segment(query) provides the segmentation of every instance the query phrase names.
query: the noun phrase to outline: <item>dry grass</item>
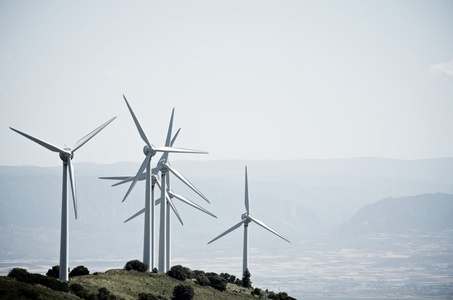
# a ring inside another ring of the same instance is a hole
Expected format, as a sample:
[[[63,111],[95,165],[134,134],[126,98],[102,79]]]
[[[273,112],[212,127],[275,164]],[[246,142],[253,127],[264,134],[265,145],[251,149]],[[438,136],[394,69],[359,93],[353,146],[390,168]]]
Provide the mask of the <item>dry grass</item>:
[[[108,271],[97,275],[92,275],[75,277],[70,279],[70,284],[76,283],[80,284],[92,293],[97,293],[98,289],[102,287],[107,288],[110,292],[119,297],[126,299],[138,299],[139,293],[150,293],[156,296],[160,295],[165,297],[171,299],[174,287],[182,282],[163,274],[145,273],[140,273],[135,271],[113,270]],[[217,299],[221,300],[242,299],[259,299],[251,295],[252,289],[247,289],[231,284],[227,284],[227,290],[223,292],[218,291],[211,287],[207,287],[198,285],[192,280],[185,280],[183,284],[188,284],[194,288],[195,293],[194,300],[206,300]]]

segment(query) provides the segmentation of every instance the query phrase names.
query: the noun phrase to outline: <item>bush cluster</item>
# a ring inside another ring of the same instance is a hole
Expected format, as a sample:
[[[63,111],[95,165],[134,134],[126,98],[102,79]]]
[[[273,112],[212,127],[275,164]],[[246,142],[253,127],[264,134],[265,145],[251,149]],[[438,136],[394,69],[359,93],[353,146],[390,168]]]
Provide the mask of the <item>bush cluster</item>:
[[[160,295],[157,296],[150,293],[140,293],[139,296],[138,300],[166,300],[168,299]]]
[[[80,298],[88,300],[114,300],[118,299],[115,295],[110,293],[110,292],[107,288],[103,287],[99,289],[97,294],[93,293],[91,293],[87,290],[81,285],[75,283],[70,286],[71,291],[77,296]]]
[[[223,278],[229,283],[235,284],[237,281],[237,280],[236,276],[228,274],[229,273],[220,273],[220,276]]]
[[[130,271],[133,270],[140,272],[146,272],[147,268],[148,270],[148,265],[138,260],[132,260],[127,262],[124,268],[124,270]]]
[[[215,273],[211,272],[207,273],[206,274],[210,282],[210,286],[220,291],[225,291],[227,286],[227,281],[219,275]]]
[[[211,273],[206,273],[203,271],[198,270],[192,271],[188,268],[180,265],[174,265],[167,273],[167,275],[173,278],[183,281],[186,279],[195,279],[196,283],[202,286],[210,286],[220,291],[225,291],[228,281],[223,277],[215,273],[209,272]],[[231,275],[228,275],[229,280],[231,277]]]
[[[84,266],[81,265],[74,268],[74,269],[69,272],[69,278],[78,276],[89,275],[90,271]],[[59,265],[56,265],[47,271],[46,276],[59,279]]]
[[[274,300],[296,300],[295,298],[288,296],[289,295],[285,292],[280,292],[277,294],[276,294],[272,291],[268,293],[268,298]]]
[[[53,266],[51,269],[50,268],[46,274],[46,276],[52,277],[53,278],[57,278],[58,280],[59,276],[59,265],[55,265],[57,266]]]
[[[258,288],[254,288],[252,292],[250,293],[253,295],[255,295],[259,297],[260,299],[263,295],[263,294],[262,290]]]
[[[202,286],[210,286],[210,282],[204,271],[203,271],[196,270],[192,272],[192,276],[195,280],[196,283]]]
[[[57,291],[68,292],[69,290],[68,284],[51,277],[47,277],[43,275],[39,274],[34,274],[30,273],[26,270],[21,268],[14,268],[9,272],[8,277],[14,278],[19,281],[26,283],[33,284],[39,284],[47,287],[53,290]]]
[[[189,268],[181,266],[182,265],[175,265],[174,267],[173,265],[167,273],[167,275],[178,280],[185,281],[183,280],[188,279],[192,278],[191,270]]]
[[[90,272],[89,271],[86,267],[82,266],[78,266],[72,270],[71,271],[69,274],[69,277],[73,277],[80,276],[89,275]]]
[[[172,300],[192,300],[194,296],[194,290],[192,286],[183,284],[176,285],[173,291],[173,296]]]

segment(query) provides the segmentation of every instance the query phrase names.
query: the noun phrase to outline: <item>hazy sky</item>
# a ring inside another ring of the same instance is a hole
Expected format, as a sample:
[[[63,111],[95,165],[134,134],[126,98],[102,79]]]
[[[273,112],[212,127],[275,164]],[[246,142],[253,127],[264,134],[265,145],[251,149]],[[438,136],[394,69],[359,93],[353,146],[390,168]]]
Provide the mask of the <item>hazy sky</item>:
[[[0,165],[23,165],[55,166],[62,164],[58,156],[7,128],[14,127],[56,145],[72,147],[80,138],[113,116],[119,117],[76,153],[76,162],[110,163],[120,161],[141,161],[143,144],[121,96],[125,94],[153,144],[163,146],[171,110],[175,106],[175,128],[183,128],[175,146],[205,150],[211,154],[196,157],[205,160],[228,159],[288,159],[341,158],[363,156],[412,159],[453,156],[453,1],[211,1],[0,1],[0,139]],[[174,159],[193,159],[193,155],[175,155]]]

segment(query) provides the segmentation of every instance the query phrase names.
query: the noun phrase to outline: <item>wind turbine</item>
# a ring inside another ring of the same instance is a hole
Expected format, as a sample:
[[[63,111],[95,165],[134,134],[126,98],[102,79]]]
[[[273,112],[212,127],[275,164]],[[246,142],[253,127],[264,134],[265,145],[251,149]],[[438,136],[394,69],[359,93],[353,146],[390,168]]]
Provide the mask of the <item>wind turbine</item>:
[[[144,246],[143,261],[149,265],[148,266],[150,270],[154,268],[154,247],[155,243],[154,234],[154,206],[152,203],[160,204],[160,199],[154,202],[154,191],[156,183],[160,189],[161,185],[157,177],[158,170],[153,174],[151,176],[151,194],[150,207],[146,207],[141,210],[123,222],[125,223],[144,213],[146,211],[150,210],[150,218],[145,218],[144,231]],[[110,177],[98,177],[101,179],[117,180],[121,180],[121,181],[111,186],[116,186],[122,184],[133,181],[135,178],[135,176],[114,176]],[[181,223],[183,224],[182,220],[176,208],[168,197],[167,194],[167,198],[170,203],[170,207],[171,207]],[[147,177],[147,171],[139,175],[139,181],[145,180]],[[179,132],[178,130],[173,139],[171,144],[172,146]],[[169,156],[165,152],[161,158],[161,159],[165,156]],[[151,265],[147,263],[150,261]],[[149,202],[145,202],[145,204]]]
[[[249,223],[253,222],[271,232],[289,243],[291,242],[288,239],[284,237],[276,231],[261,221],[251,216],[250,211],[249,203],[248,186],[247,171],[247,167],[245,167],[245,204],[246,212],[241,215],[241,221],[209,242],[207,243],[209,244],[213,242],[231,232],[238,228],[243,224],[244,226],[244,232],[243,255],[243,273],[247,269],[248,261],[248,227]]]
[[[67,148],[60,148],[30,135],[10,127],[10,129],[35,142],[51,151],[58,153],[63,163],[62,201],[61,222],[60,253],[59,279],[67,281],[68,279],[68,257],[69,253],[68,248],[68,217],[67,182],[68,167],[74,208],[75,215],[75,219],[77,219],[77,203],[75,179],[74,170],[72,160],[74,156],[74,152],[81,147],[117,117],[114,117],[97,128],[81,139],[74,145],[73,149]]]
[[[151,204],[150,195],[151,176],[152,172],[151,167],[151,159],[157,152],[170,153],[168,152],[181,153],[207,153],[207,152],[195,150],[169,147],[171,135],[171,130],[172,124],[170,127],[167,135],[166,146],[162,147],[156,147],[150,143],[148,138],[142,128],[124,94],[123,97],[133,119],[140,136],[146,145],[144,146],[143,151],[146,156],[136,175],[135,175],[129,188],[122,202],[124,202],[146,168],[146,180],[145,203],[145,249],[144,262],[150,267],[150,255],[151,257],[150,248],[150,221],[151,215],[154,219],[154,213],[150,211],[154,209],[154,205]],[[165,247],[165,226],[166,205],[161,205],[161,219],[160,234],[162,238],[160,236],[159,259],[159,271],[163,272],[165,259],[165,248],[162,253],[161,247]],[[166,193],[165,180],[161,181],[162,186],[161,190],[162,194],[161,198],[164,198]],[[173,118],[173,112],[172,114],[171,125]],[[165,178],[164,173],[161,177]]]
[[[182,225],[184,225],[182,220],[172,201],[173,198],[175,198],[186,204],[195,208],[213,217],[218,218],[210,212],[199,205],[193,202],[185,197],[175,193],[170,184],[170,176],[166,175],[166,184],[167,190],[165,195],[167,208],[166,209],[166,219],[165,224],[166,228],[165,245],[165,268],[163,272],[167,272],[171,265],[171,223],[170,208],[173,210]],[[164,158],[160,160],[158,166],[152,170],[153,174],[153,178],[157,178],[156,174],[164,168],[168,169],[164,172],[172,171],[170,172],[174,174],[178,174],[177,178],[179,178],[191,188],[198,193],[202,195],[195,186],[191,183],[180,173],[175,169],[171,167],[167,157],[166,156],[167,162]],[[126,220],[125,223],[131,220],[145,212],[146,208],[144,208]],[[155,205],[161,204],[162,197],[155,201]],[[157,179],[156,182],[161,190],[162,188],[160,183]],[[131,179],[128,179],[116,184],[120,184],[125,182]],[[203,196],[206,201],[208,200]],[[172,144],[173,146],[174,139],[173,140]],[[138,179],[142,181],[142,178]]]
[[[193,184],[178,171],[171,166],[168,160],[169,152],[164,152],[155,168],[153,168],[151,177],[153,178],[152,193],[152,199],[154,199],[154,185],[156,182],[161,190],[161,197],[156,201],[156,205],[160,203],[164,196],[166,200],[164,207],[166,205],[164,217],[162,217],[162,205],[161,208],[159,246],[159,272],[166,272],[170,266],[170,209],[171,208],[183,226],[183,222],[177,210],[172,201],[175,198],[201,211],[214,217],[217,217],[205,209],[186,198],[175,193],[170,187],[170,177],[166,174],[170,172],[173,174],[201,197],[209,203],[209,201]],[[174,115],[174,110],[173,108],[169,126],[165,146],[172,147],[181,129],[179,129],[171,140]],[[103,179],[123,180],[113,185],[114,186],[122,184],[135,180],[137,176],[118,176],[114,177],[99,177]],[[151,245],[152,243],[152,259],[154,259],[154,219],[152,221],[151,235],[152,237]],[[124,221],[127,222],[147,211],[146,207]],[[145,180],[147,176],[148,171],[139,175],[138,180]],[[161,172],[163,187],[157,178],[159,171]],[[151,207],[151,214],[154,218],[154,207]],[[148,234],[145,229],[145,241]],[[199,151],[195,153],[207,153]],[[166,253],[164,257],[162,253]]]

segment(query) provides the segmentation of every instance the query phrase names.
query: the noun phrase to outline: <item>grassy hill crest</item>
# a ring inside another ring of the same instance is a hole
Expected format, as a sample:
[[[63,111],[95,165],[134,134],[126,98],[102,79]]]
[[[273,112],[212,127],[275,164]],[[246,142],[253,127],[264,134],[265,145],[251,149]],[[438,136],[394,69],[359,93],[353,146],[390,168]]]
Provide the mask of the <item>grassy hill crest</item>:
[[[168,300],[173,299],[173,291],[176,286],[183,284],[192,287],[194,291],[194,300],[215,299],[223,300],[236,299],[271,299],[286,300],[295,299],[284,293],[275,293],[253,288],[247,288],[231,283],[226,283],[226,291],[220,291],[210,286],[202,286],[194,279],[178,280],[162,273],[142,272],[117,269],[108,270],[103,273],[96,273],[89,275],[70,277],[66,290],[61,290],[61,281],[42,275],[29,273],[22,269],[12,269],[28,274],[21,278],[14,278],[9,275],[0,277],[0,299],[106,299],[153,299]],[[35,277],[39,283],[31,282],[28,276]],[[57,290],[52,289],[54,284],[58,286]],[[254,293],[259,290],[260,296]],[[38,281],[45,281],[44,283]]]

